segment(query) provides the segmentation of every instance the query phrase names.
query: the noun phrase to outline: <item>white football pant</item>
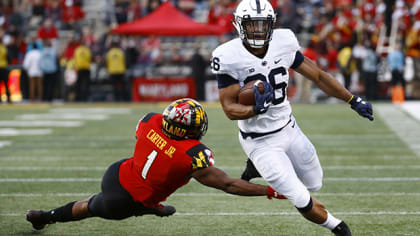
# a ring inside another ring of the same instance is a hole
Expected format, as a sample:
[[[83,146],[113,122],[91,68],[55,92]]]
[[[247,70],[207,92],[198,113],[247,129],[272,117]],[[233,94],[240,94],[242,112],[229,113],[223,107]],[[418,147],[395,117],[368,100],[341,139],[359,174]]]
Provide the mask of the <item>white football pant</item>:
[[[309,191],[318,191],[322,186],[323,172],[315,149],[313,145],[297,125],[296,120],[292,116],[292,121],[285,127],[281,131],[253,139],[248,136],[245,140],[239,132],[239,139],[243,149],[265,181],[276,191],[285,196],[298,208],[306,207],[310,200],[310,195]]]

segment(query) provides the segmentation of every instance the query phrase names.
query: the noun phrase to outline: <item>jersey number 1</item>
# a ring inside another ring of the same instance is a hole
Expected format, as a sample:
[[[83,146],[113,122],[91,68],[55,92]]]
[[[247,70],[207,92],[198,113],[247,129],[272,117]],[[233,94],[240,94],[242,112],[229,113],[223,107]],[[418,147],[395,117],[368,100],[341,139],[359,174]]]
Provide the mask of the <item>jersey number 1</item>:
[[[147,174],[150,168],[158,153],[156,153],[158,152],[154,150],[147,156],[147,160],[148,159],[143,168],[142,172],[142,176],[145,180],[147,175]]]

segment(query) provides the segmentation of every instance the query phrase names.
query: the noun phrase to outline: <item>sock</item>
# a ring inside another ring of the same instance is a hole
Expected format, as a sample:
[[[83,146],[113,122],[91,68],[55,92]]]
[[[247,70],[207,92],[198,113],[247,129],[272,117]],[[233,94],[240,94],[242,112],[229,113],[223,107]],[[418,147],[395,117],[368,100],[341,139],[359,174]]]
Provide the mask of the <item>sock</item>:
[[[320,225],[329,229],[332,230],[339,224],[341,223],[341,220],[340,220],[336,218],[327,211],[327,219],[324,223],[320,224]]]
[[[72,208],[75,202],[76,201],[72,202],[71,202],[65,205],[50,211],[51,219],[54,222],[63,222],[74,221],[72,214]]]

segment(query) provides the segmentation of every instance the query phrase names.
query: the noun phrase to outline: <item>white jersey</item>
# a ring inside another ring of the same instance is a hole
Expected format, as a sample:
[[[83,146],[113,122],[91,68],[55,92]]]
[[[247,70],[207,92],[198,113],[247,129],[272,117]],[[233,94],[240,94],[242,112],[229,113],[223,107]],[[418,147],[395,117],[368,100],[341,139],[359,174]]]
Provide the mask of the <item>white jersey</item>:
[[[239,81],[241,87],[246,83],[253,80],[264,80],[268,82],[273,86],[274,94],[273,105],[271,105],[267,112],[257,115],[245,120],[238,120],[239,129],[244,132],[265,133],[273,131],[285,126],[290,120],[292,110],[287,97],[286,89],[288,85],[289,75],[288,70],[294,62],[296,53],[300,48],[299,44],[293,32],[288,29],[275,29],[266,54],[263,58],[257,57],[250,53],[243,45],[241,39],[237,38],[227,42],[217,47],[212,54],[212,72],[216,74],[226,74]]]

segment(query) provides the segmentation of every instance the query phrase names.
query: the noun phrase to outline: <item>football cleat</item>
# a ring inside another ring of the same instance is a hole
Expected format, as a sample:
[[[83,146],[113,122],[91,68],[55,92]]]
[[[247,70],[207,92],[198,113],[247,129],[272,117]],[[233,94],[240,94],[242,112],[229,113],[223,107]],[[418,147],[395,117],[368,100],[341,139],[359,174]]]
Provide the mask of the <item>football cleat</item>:
[[[174,214],[176,211],[175,207],[169,205],[165,205],[159,204],[155,207],[151,207],[151,208],[146,207],[142,208],[142,209],[137,216],[150,215],[154,215],[162,217],[167,217]]]
[[[352,235],[350,229],[346,223],[343,220],[340,224],[335,227],[332,231],[336,236],[350,236]]]
[[[47,212],[39,210],[29,210],[26,215],[26,220],[32,223],[32,227],[36,230],[40,230],[44,228],[47,224],[53,224],[56,222],[51,221],[51,217],[49,212]]]
[[[246,167],[241,176],[241,179],[248,181],[252,180],[250,179],[261,177],[261,176],[250,159],[247,159],[247,162]]]

